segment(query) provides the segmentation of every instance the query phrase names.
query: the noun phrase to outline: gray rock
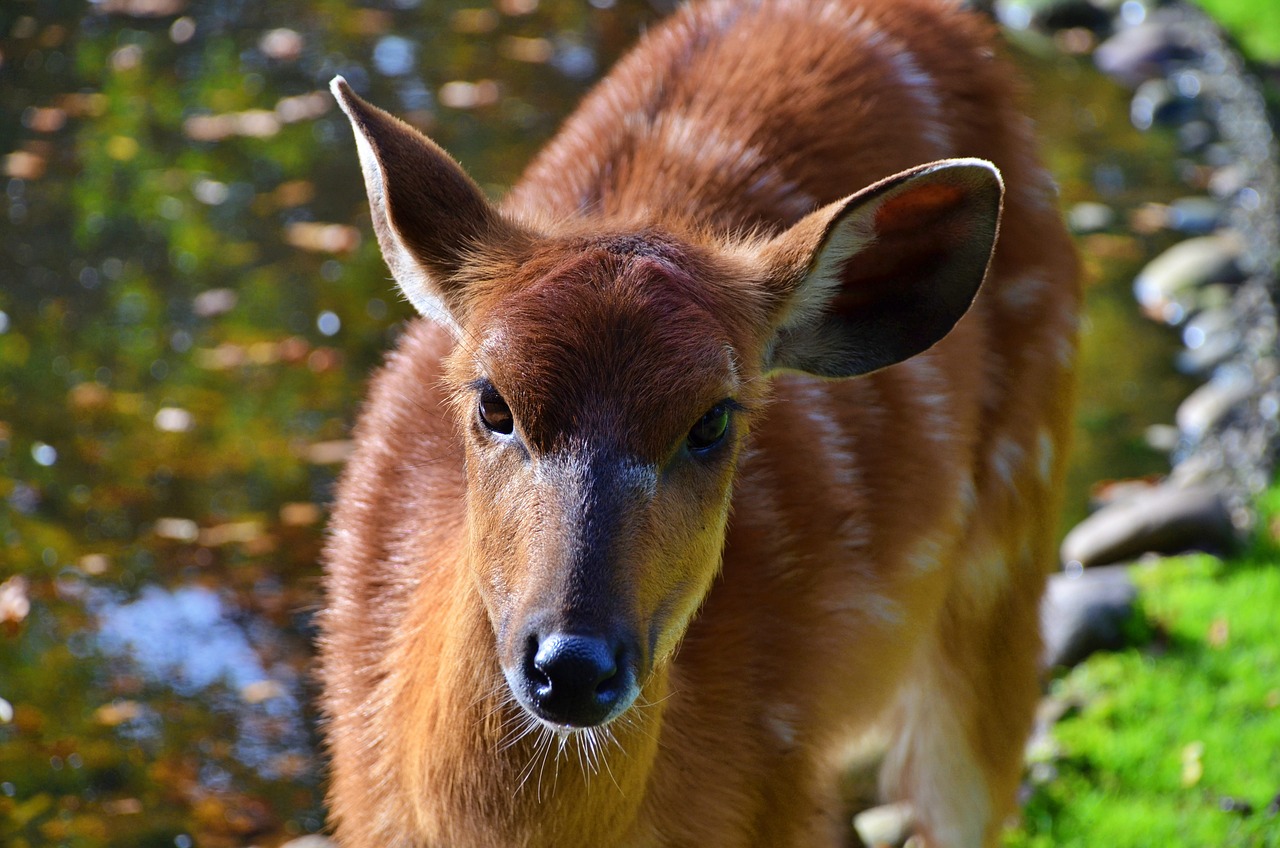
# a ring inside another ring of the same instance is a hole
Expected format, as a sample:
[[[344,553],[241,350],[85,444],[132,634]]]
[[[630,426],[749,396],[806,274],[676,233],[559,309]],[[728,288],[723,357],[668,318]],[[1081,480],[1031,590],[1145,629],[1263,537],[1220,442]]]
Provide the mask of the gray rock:
[[[1194,442],[1212,429],[1236,407],[1259,391],[1249,371],[1239,368],[1219,369],[1213,379],[1194,390],[1178,407],[1175,419],[1180,430]]]
[[[1186,349],[1178,354],[1178,368],[1184,372],[1196,374],[1207,373],[1241,349],[1244,341],[1237,327],[1242,321],[1235,311],[1227,306],[1201,310],[1187,321],[1182,333],[1182,338]]]
[[[1194,115],[1177,129],[1179,148],[1182,152],[1194,154],[1206,151],[1219,137],[1217,129],[1214,124],[1204,118]],[[1212,231],[1212,226],[1199,231],[1204,232]]]
[[[1111,504],[1090,515],[1068,533],[1060,547],[1062,562],[1093,566],[1129,560],[1148,552],[1170,554],[1193,550],[1221,552],[1235,549],[1239,544],[1238,532],[1233,524],[1225,493],[1220,487],[1208,483],[1184,488],[1166,484]]]
[[[1109,28],[1112,20],[1112,12],[1088,0],[1038,0],[1032,4],[1035,8],[1032,21],[1037,27],[1052,32],[1064,29],[1084,28],[1096,32],[1100,32]]]
[[[1171,229],[1190,235],[1202,235],[1211,233],[1216,229],[1222,216],[1222,209],[1218,202],[1208,197],[1183,197],[1175,200],[1169,205],[1168,224]]]
[[[1046,668],[1074,666],[1091,654],[1100,650],[1116,650],[1126,647],[1126,624],[1133,612],[1137,591],[1125,566],[1108,566],[1051,575],[1041,606],[1041,627],[1044,643],[1042,666]]]
[[[1174,63],[1192,58],[1197,54],[1185,44],[1185,39],[1173,26],[1155,21],[1150,21],[1120,31],[1100,45],[1094,53],[1094,61],[1099,70],[1127,86],[1135,87],[1145,80],[1164,76]]]
[[[1157,485],[1157,481],[1143,478],[1122,479],[1099,481],[1090,487],[1089,505],[1090,512],[1095,512],[1114,503],[1131,499],[1149,491]]]
[[[1191,238],[1174,245],[1148,263],[1136,277],[1134,283],[1135,297],[1147,313],[1161,320],[1176,322],[1186,315],[1187,302],[1196,288],[1209,284],[1223,282],[1237,282],[1243,277],[1238,263],[1244,247],[1243,241],[1237,233],[1229,230],[1206,236]]]
[[[1215,334],[1193,348],[1187,348],[1176,355],[1176,366],[1183,373],[1195,375],[1207,375],[1241,351],[1243,346],[1243,338],[1237,333],[1233,331]]]
[[[1196,99],[1185,95],[1169,82],[1163,79],[1151,79],[1140,84],[1135,91],[1130,106],[1131,123],[1140,130],[1150,129],[1153,125],[1176,126],[1201,118],[1203,109]]]
[[[1181,436],[1180,432],[1175,426],[1167,424],[1151,424],[1144,431],[1144,440],[1147,445],[1155,450],[1171,454],[1179,445]]]
[[[883,848],[888,845],[894,848],[904,845],[910,836],[914,823],[914,813],[910,804],[903,802],[872,808],[856,815],[853,821],[854,828],[862,842],[869,848]]]
[[[1249,172],[1244,165],[1236,163],[1223,166],[1214,171],[1208,182],[1208,187],[1211,193],[1216,197],[1224,199],[1232,197],[1249,184]]]

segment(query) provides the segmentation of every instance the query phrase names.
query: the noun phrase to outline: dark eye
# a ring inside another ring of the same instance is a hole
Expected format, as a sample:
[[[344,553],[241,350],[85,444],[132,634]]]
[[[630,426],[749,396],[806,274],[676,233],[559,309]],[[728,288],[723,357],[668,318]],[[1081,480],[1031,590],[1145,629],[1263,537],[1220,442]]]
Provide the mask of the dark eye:
[[[481,421],[486,428],[493,432],[507,436],[513,432],[514,420],[510,409],[505,401],[497,391],[491,387],[486,387],[481,391],[478,406],[478,414]]]
[[[721,442],[728,428],[730,413],[729,405],[723,401],[711,408],[691,429],[686,440],[691,451],[698,452],[708,450]]]

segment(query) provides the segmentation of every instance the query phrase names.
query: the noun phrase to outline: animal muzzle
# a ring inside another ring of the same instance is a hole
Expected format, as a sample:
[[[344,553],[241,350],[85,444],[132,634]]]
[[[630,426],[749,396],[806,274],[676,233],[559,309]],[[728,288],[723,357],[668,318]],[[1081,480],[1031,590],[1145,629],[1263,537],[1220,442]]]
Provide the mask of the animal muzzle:
[[[523,653],[518,668],[506,670],[508,682],[522,705],[541,720],[563,727],[583,728],[602,725],[625,712],[635,700],[639,692],[638,674],[640,659],[638,642],[613,636],[555,631],[542,634],[535,631],[527,635],[523,644]]]

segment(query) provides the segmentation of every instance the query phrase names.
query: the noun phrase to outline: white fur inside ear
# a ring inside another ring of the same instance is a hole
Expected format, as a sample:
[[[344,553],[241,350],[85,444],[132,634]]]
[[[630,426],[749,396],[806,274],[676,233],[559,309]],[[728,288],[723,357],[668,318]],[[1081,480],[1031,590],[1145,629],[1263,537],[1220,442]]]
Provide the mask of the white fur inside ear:
[[[428,273],[409,250],[391,220],[387,204],[383,169],[371,144],[352,113],[342,90],[346,80],[339,76],[331,82],[331,91],[350,120],[362,169],[371,211],[384,259],[402,293],[419,313],[444,327],[456,337],[461,337],[461,329],[457,321],[443,302],[434,292]]]
[[[827,234],[805,278],[796,289],[780,324],[780,329],[793,329],[816,324],[843,284],[841,275],[847,263],[855,256],[874,243],[876,236],[874,226],[875,214],[882,199],[844,213],[837,213],[838,219]]]

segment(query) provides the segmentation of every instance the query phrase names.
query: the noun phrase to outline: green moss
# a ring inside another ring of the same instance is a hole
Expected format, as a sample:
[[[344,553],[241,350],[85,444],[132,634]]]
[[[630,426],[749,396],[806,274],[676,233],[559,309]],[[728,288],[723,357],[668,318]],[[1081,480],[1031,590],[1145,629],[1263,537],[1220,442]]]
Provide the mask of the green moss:
[[[1280,488],[1262,497],[1263,529],[1248,553],[1227,562],[1203,555],[1161,561],[1133,569],[1143,597],[1133,626],[1153,636],[1144,647],[1095,656],[1053,683],[1050,693],[1080,707],[1054,727],[1055,754],[1038,765],[1021,827],[1008,836],[1006,846],[1146,846],[1165,845],[1280,846],[1280,815],[1266,810],[1280,792],[1280,552],[1269,528],[1280,504]]]
[[[1199,0],[1199,4],[1227,29],[1251,58],[1265,62],[1280,62],[1280,4],[1272,0]]]

